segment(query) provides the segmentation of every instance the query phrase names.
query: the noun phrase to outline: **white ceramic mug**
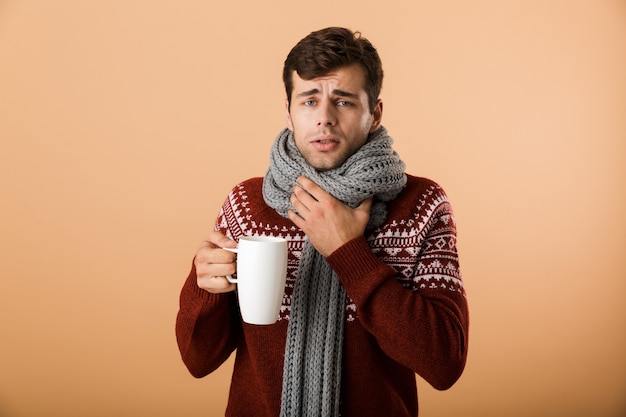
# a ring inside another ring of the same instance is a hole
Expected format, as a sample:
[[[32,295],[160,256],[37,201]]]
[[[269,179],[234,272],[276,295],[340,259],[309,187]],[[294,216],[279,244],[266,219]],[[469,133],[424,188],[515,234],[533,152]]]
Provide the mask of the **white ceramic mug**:
[[[287,262],[288,244],[287,240],[275,237],[260,236],[240,237],[237,249],[229,248],[223,248],[237,254],[237,266],[236,279],[231,276],[227,276],[228,281],[237,284],[237,288],[241,313],[244,321],[250,324],[272,324],[277,321],[282,303],[287,271]]]

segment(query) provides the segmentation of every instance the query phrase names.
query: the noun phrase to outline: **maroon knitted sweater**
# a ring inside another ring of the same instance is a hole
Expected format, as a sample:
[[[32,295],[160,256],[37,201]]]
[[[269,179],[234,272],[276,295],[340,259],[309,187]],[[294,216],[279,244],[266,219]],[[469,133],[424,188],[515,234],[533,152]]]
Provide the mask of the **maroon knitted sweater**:
[[[391,416],[417,416],[418,408],[415,373],[439,390],[448,389],[458,380],[465,366],[468,342],[468,309],[458,263],[455,220],[445,193],[438,185],[427,179],[408,176],[407,186],[397,198],[388,205],[388,217],[384,225],[363,237],[350,241],[327,258],[347,292],[340,414],[345,417]],[[182,359],[193,376],[202,377],[214,371],[236,350],[236,356],[226,416],[279,417],[285,342],[294,282],[305,235],[294,224],[266,205],[262,195],[262,178],[253,178],[236,186],[225,201],[216,222],[216,229],[236,240],[242,235],[264,234],[284,237],[289,240],[289,256],[288,275],[280,318],[275,324],[266,326],[250,325],[242,322],[237,308],[236,293],[211,294],[198,287],[193,267],[181,291],[176,333]]]

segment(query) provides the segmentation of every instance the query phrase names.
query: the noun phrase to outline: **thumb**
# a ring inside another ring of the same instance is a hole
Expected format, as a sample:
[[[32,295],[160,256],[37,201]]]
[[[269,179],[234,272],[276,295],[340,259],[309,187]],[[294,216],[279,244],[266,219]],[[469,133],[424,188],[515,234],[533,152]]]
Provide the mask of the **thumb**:
[[[229,248],[233,248],[237,246],[237,242],[230,239],[226,236],[218,231],[213,231],[209,233],[207,241],[215,247],[222,248],[226,247]]]
[[[365,211],[368,213],[370,212],[373,202],[373,197],[369,197],[361,202],[361,204],[356,208],[361,211]]]

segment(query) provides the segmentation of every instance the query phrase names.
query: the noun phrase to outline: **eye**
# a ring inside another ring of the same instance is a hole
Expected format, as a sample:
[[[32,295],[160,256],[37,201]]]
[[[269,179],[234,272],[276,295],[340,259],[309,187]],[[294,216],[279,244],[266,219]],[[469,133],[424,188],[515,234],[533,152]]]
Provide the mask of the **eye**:
[[[305,100],[303,104],[306,106],[311,106],[315,105],[315,101],[311,99],[307,100]]]
[[[351,105],[352,104],[348,101],[344,100],[341,100],[337,102],[337,105],[341,107],[346,107]]]

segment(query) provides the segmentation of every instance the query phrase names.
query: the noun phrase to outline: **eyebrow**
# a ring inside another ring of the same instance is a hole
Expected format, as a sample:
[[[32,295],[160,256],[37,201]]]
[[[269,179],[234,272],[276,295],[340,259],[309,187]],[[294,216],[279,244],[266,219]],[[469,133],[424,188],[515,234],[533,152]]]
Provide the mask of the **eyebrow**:
[[[344,91],[342,90],[336,89],[332,91],[333,95],[334,95],[342,97],[354,98],[358,98],[357,94]],[[313,95],[319,94],[320,90],[316,88],[313,89],[309,90],[308,90],[298,94],[297,95],[296,97],[301,98]]]

